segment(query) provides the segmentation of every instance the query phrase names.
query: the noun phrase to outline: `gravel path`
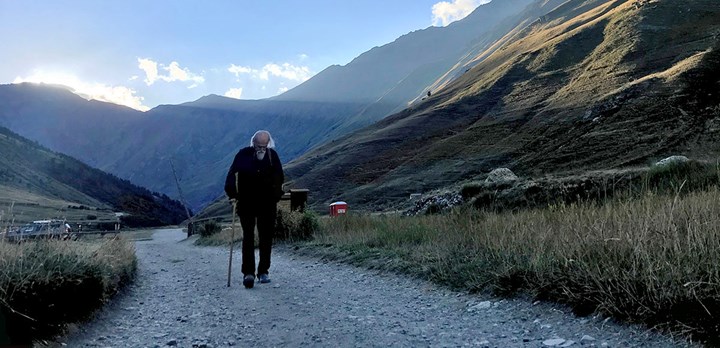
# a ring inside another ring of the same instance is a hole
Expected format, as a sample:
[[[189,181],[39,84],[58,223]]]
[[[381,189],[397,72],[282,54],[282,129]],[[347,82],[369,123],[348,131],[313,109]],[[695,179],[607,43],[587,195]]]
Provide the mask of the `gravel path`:
[[[274,250],[270,284],[258,284],[252,289],[244,289],[240,284],[240,253],[235,254],[232,287],[226,288],[227,248],[195,247],[185,240],[181,230],[157,230],[152,241],[137,241],[139,268],[138,281],[100,312],[95,319],[59,341],[70,347],[185,347],[270,346],[353,347],[381,346],[404,347],[543,347],[547,346],[568,347],[669,347],[688,346],[683,342],[674,342],[668,338],[648,333],[641,328],[621,326],[599,318],[576,318],[562,307],[523,301],[481,297],[445,290],[423,281],[383,274],[336,263],[326,263],[296,255],[280,246]]]

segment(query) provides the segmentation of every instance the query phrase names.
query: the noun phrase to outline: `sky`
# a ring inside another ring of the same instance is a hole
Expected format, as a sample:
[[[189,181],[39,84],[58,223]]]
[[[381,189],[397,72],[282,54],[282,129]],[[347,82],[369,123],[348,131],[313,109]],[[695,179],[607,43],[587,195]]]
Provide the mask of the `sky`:
[[[241,99],[260,99],[274,96],[294,87],[331,65],[345,65],[366,50],[392,42],[401,35],[431,26],[444,26],[465,16],[489,0],[218,0],[211,1],[171,0],[0,0],[0,84],[30,82],[66,85],[85,98],[112,102],[144,111],[162,104],[177,104],[195,100],[205,95],[214,94]]]

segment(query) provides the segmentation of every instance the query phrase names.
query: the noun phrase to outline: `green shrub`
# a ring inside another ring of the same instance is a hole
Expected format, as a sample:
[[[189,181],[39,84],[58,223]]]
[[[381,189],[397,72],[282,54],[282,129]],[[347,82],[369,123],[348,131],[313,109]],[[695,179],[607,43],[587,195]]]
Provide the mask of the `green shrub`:
[[[427,208],[425,212],[426,215],[440,214],[443,210],[443,209],[439,204],[435,203],[431,203]]]
[[[311,239],[314,234],[320,227],[317,215],[309,211],[302,212],[302,217],[300,223],[299,229],[297,235],[301,236],[301,239]]]
[[[275,227],[275,238],[278,240],[287,240],[294,241],[311,239],[315,231],[317,231],[319,227],[319,223],[317,217],[314,213],[307,211],[303,212],[291,211],[283,209],[278,209]]]
[[[225,228],[220,228],[219,232],[206,236],[202,236],[196,240],[195,239],[194,245],[203,246],[228,246],[232,239],[232,243],[238,243],[242,241],[243,233],[239,221],[236,220],[234,229],[231,225]]]
[[[97,220],[97,216],[95,215],[87,215],[86,218],[88,220]]]
[[[206,221],[200,225],[199,232],[202,238],[203,237],[209,237],[218,233],[222,230],[221,226],[217,221],[213,220],[208,220]]]
[[[484,187],[482,183],[478,182],[474,182],[463,185],[463,186],[460,191],[461,197],[462,195],[463,200],[468,200],[474,197],[484,190]]]

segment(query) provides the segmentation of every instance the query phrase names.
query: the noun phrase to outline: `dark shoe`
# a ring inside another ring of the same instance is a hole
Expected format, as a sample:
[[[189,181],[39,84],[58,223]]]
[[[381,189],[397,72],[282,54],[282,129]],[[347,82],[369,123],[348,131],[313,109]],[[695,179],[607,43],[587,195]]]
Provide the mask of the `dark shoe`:
[[[255,279],[256,278],[252,275],[245,275],[243,281],[243,285],[247,288],[253,288]]]
[[[264,284],[266,283],[270,283],[271,281],[267,274],[260,274],[258,278],[259,278],[259,282]]]

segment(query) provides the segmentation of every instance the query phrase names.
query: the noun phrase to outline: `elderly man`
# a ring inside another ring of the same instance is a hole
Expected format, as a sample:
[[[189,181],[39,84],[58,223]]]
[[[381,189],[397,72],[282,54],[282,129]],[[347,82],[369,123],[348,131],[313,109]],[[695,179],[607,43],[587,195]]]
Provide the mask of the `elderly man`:
[[[277,203],[283,195],[282,185],[284,181],[284,175],[281,162],[277,153],[274,149],[275,145],[269,131],[260,130],[255,133],[251,139],[250,146],[241,149],[236,155],[227,175],[225,186],[225,192],[231,200],[236,200],[236,210],[243,230],[242,253],[242,261],[243,285],[247,288],[253,288],[256,273],[254,249],[254,231],[257,222],[259,245],[259,262],[257,266],[257,275],[260,283],[270,283],[268,275],[271,261],[271,252],[277,209]]]

